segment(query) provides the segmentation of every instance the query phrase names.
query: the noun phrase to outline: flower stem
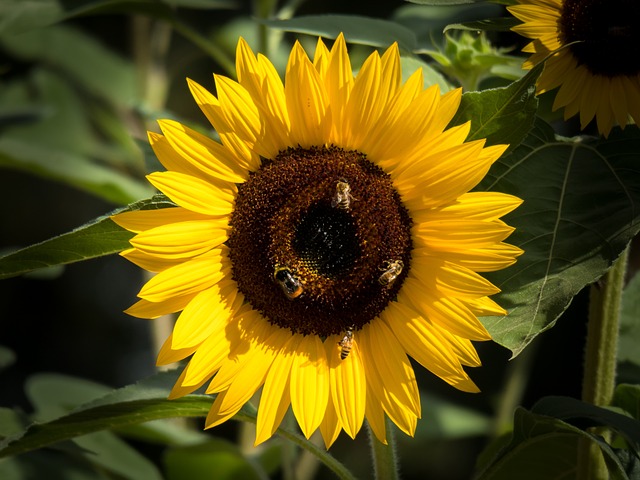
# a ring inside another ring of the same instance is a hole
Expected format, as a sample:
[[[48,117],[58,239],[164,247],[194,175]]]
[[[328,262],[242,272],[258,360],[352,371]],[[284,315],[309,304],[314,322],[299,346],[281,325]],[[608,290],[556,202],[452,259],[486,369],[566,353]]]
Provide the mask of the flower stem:
[[[369,426],[368,430],[374,466],[375,480],[399,480],[399,471],[397,463],[395,438],[394,425],[389,419],[385,417],[387,445],[379,441]]]
[[[591,286],[586,348],[583,379],[582,401],[598,406],[609,406],[614,393],[617,361],[617,352],[621,298],[624,286],[629,247],[627,247],[599,283],[600,286]],[[608,478],[606,466],[598,447],[595,443],[585,439],[580,444],[578,454],[578,478],[589,480]],[[608,440],[607,432],[598,432]]]

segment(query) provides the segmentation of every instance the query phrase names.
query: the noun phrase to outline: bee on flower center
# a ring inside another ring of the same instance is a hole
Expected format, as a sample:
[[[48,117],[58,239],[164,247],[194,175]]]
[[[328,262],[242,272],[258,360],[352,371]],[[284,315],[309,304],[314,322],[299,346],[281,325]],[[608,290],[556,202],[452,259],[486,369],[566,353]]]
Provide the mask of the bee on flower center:
[[[351,188],[346,178],[340,178],[337,183],[335,192],[331,203],[332,207],[336,207],[344,210],[348,210],[350,206],[351,201],[354,199],[350,192],[351,192]]]
[[[348,356],[352,349],[353,345],[353,333],[351,329],[347,329],[342,339],[338,344],[341,348],[340,355],[341,360],[345,360]]]
[[[273,276],[274,281],[280,286],[283,292],[288,299],[292,300],[300,296],[303,292],[303,288],[299,279],[285,266],[276,266]]]
[[[378,280],[380,284],[389,288],[390,288],[392,284],[401,273],[404,267],[404,263],[400,260],[396,260],[392,261],[386,261],[382,267],[379,269],[383,271]]]

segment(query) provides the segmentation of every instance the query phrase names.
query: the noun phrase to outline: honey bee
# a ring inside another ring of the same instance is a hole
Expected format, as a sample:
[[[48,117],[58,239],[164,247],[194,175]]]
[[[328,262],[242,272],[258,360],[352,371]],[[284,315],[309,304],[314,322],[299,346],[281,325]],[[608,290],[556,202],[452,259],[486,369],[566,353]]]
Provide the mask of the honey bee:
[[[353,345],[353,332],[351,329],[347,329],[342,339],[338,344],[341,348],[340,355],[341,360],[345,360],[348,356],[352,349]]]
[[[280,285],[283,292],[288,299],[292,300],[300,296],[303,292],[302,284],[298,278],[285,266],[276,266],[273,276],[275,282]]]
[[[331,203],[332,207],[337,207],[344,210],[348,210],[350,206],[351,201],[354,199],[350,192],[351,192],[351,188],[348,182],[345,178],[340,178],[336,185],[336,190]]]
[[[384,271],[380,276],[378,280],[380,284],[389,288],[391,285],[401,273],[405,264],[400,260],[395,260],[393,261],[386,261],[384,265],[379,269]]]

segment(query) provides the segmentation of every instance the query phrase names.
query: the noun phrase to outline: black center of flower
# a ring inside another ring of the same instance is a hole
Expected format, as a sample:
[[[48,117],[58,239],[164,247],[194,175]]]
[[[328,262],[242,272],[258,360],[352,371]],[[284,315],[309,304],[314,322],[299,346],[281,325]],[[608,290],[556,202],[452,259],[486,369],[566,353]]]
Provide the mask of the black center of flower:
[[[334,277],[352,269],[361,252],[359,246],[356,227],[350,215],[347,211],[335,208],[325,201],[310,207],[302,216],[296,228],[293,243],[293,249],[307,266],[321,275],[328,277]]]
[[[562,7],[559,23],[561,43],[579,42],[569,47],[579,64],[585,65],[592,74],[608,76],[635,75],[640,73],[640,57],[636,51],[640,43],[640,0],[565,0]]]
[[[412,222],[388,175],[359,152],[330,147],[309,149],[291,148],[282,152],[273,160],[264,160],[261,168],[239,187],[231,223],[232,229],[228,243],[234,278],[247,301],[272,323],[296,333],[317,335],[323,337],[361,328],[382,312],[389,302],[395,298],[410,268],[412,243],[410,230]]]

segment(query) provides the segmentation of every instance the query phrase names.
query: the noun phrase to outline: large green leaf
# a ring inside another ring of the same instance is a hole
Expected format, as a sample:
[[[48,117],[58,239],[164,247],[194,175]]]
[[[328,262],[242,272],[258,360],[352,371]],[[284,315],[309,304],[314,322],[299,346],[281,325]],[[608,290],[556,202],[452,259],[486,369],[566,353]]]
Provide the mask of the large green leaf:
[[[335,38],[342,32],[349,43],[362,44],[376,47],[385,48],[397,41],[400,49],[407,51],[413,51],[416,47],[416,38],[414,33],[409,29],[395,22],[356,15],[346,15],[329,14],[325,15],[313,15],[301,16],[286,20],[268,20],[262,21],[267,25],[276,29],[292,32],[301,33],[329,38]]]
[[[593,427],[606,427],[623,436],[637,453],[640,442],[640,421],[614,411],[592,405],[570,397],[550,396],[541,399],[531,408],[532,413],[554,417],[582,429]]]
[[[600,278],[640,229],[640,131],[635,127],[628,127],[624,132],[616,131],[606,140],[591,138],[557,139],[550,127],[540,121],[517,149],[497,162],[479,186],[479,190],[499,191],[514,194],[524,200],[524,204],[506,218],[507,223],[517,228],[507,241],[524,249],[525,253],[515,265],[486,276],[503,290],[495,299],[510,312],[508,316],[483,319],[494,339],[517,355],[539,334],[553,325],[581,289]]]
[[[137,383],[115,391],[105,396],[81,406],[69,414],[48,422],[32,424],[21,434],[7,438],[0,443],[0,458],[32,451],[69,439],[95,432],[127,426],[164,418],[181,417],[206,417],[214,398],[210,395],[194,394],[174,400],[166,399],[180,372],[176,370],[157,374]],[[340,478],[347,479],[353,478],[349,471],[326,451],[310,442],[299,434],[281,426],[277,433],[317,456],[319,460]],[[256,422],[257,414],[255,409],[247,403],[234,418],[241,421]]]
[[[466,92],[462,97],[461,104],[455,116],[451,121],[451,125],[458,125],[471,120],[471,129],[467,141],[487,138],[487,145],[504,144],[509,144],[511,150],[518,146],[530,131],[533,126],[538,103],[535,84],[543,68],[543,64],[539,64],[519,80],[512,83],[506,87],[492,89],[476,92]]]
[[[67,264],[120,252],[129,247],[129,242],[133,234],[116,225],[106,214],[72,231],[0,257],[0,279],[16,276],[35,270],[54,266]],[[165,208],[174,205],[163,196],[159,195],[151,199],[138,202],[112,213],[132,210],[143,209]]]
[[[614,417],[625,419],[626,417],[597,407],[584,404],[576,400],[559,397],[551,397],[537,404],[531,412],[521,408],[516,409],[514,420],[514,430],[511,440],[489,460],[481,466],[481,472],[475,477],[479,480],[510,480],[516,478],[520,480],[536,480],[544,478],[560,478],[571,480],[576,479],[576,467],[579,440],[584,439],[589,440],[599,446],[607,465],[611,480],[628,480],[627,469],[633,462],[626,451],[615,450],[598,437],[558,418],[550,416],[557,413],[561,417],[574,420],[581,419],[585,427],[606,423]]]

